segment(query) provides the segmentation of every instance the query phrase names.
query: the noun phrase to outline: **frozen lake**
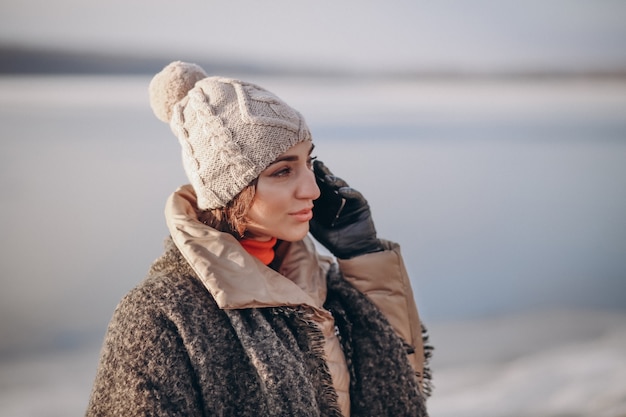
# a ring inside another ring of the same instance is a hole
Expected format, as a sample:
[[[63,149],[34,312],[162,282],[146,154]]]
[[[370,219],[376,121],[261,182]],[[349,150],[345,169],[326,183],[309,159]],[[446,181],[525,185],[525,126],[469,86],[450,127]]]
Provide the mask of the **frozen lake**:
[[[431,402],[432,416],[626,416],[626,133],[626,81],[419,81],[250,78],[276,93],[304,114],[315,136],[317,156],[366,195],[372,207],[380,235],[401,243],[423,318],[431,325],[436,351],[436,392]],[[0,416],[53,416],[82,414],[96,365],[97,352],[107,322],[119,298],[143,277],[151,261],[159,255],[166,229],[162,214],[165,197],[184,181],[177,139],[150,113],[146,90],[148,77],[0,78],[0,229],[2,233],[0,318]]]

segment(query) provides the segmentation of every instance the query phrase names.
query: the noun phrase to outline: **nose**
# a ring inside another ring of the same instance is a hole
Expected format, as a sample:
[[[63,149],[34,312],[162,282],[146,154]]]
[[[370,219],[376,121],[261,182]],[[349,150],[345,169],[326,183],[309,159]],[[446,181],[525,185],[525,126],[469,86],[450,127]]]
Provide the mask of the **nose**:
[[[297,191],[297,197],[301,199],[306,199],[315,200],[319,198],[321,193],[319,188],[316,182],[314,173],[311,169],[307,169],[303,173]]]

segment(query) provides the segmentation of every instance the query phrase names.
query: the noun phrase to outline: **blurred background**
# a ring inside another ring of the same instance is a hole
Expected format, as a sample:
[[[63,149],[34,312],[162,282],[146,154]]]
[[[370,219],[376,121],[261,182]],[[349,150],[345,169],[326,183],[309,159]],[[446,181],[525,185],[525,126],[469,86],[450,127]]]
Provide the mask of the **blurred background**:
[[[295,2],[138,1],[97,3],[74,0],[4,0],[0,8],[0,416],[81,416],[86,406],[106,326],[119,299],[143,278],[167,234],[162,213],[166,197],[185,181],[178,144],[167,125],[156,120],[149,107],[146,88],[152,75],[173,59],[200,63],[211,74],[240,77],[269,89],[304,114],[316,140],[316,155],[369,199],[380,235],[401,244],[421,313],[436,349],[433,361],[435,393],[428,403],[432,417],[626,416],[626,2],[615,0],[487,0]]]

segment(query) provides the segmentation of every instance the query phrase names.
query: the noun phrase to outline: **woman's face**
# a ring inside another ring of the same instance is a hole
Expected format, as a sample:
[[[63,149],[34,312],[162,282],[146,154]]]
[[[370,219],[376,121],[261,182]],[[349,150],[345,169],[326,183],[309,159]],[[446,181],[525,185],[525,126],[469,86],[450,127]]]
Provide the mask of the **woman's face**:
[[[293,146],[281,155],[260,174],[257,181],[255,195],[246,217],[246,236],[256,240],[268,240],[273,237],[290,242],[301,240],[309,232],[309,221],[312,217],[313,200],[319,197],[320,191],[316,183],[314,174],[311,168],[313,144],[307,140]]]

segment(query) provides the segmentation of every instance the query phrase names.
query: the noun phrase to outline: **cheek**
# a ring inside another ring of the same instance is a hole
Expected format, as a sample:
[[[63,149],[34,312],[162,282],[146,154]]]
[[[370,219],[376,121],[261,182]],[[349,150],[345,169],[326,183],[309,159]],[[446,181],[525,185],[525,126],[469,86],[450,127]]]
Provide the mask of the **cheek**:
[[[270,223],[277,217],[277,214],[281,212],[280,207],[280,200],[274,196],[274,198],[266,198],[267,194],[265,193],[258,193],[255,198],[246,216],[250,222],[259,225]]]
[[[265,216],[269,216],[283,210],[288,204],[288,193],[287,189],[284,185],[280,186],[276,186],[271,184],[259,184],[251,207],[257,213]]]

